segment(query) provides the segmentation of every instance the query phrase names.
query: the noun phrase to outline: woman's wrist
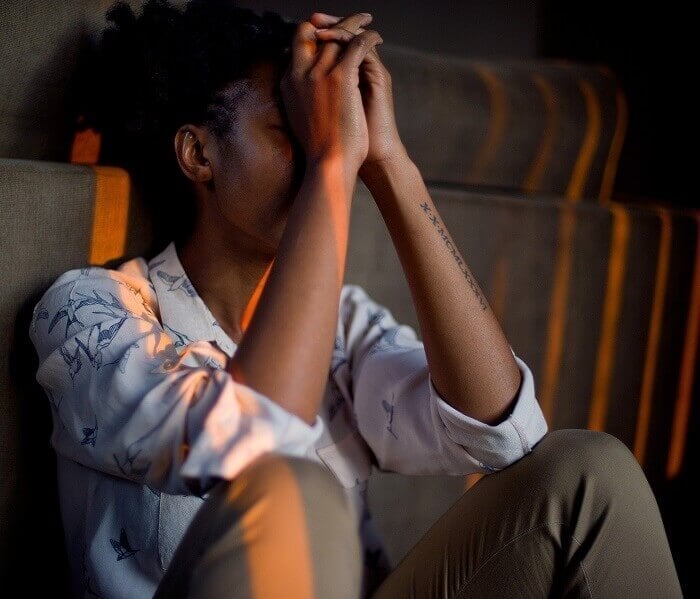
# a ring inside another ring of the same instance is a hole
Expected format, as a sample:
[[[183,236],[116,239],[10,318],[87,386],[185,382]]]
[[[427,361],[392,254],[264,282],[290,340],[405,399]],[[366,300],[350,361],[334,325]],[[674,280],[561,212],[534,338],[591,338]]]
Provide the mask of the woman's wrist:
[[[341,189],[346,198],[348,206],[351,202],[358,175],[359,165],[355,166],[349,161],[341,156],[335,155],[328,155],[309,161],[306,166],[305,177],[321,179],[319,180],[328,187],[329,192],[333,194],[333,199],[337,198],[339,189]]]

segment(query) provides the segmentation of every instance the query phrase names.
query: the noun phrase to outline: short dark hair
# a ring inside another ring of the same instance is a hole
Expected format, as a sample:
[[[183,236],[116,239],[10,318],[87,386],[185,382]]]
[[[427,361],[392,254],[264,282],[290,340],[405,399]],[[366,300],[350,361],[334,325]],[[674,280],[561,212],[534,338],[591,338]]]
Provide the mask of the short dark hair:
[[[163,236],[183,240],[189,236],[194,218],[192,189],[181,172],[173,148],[174,134],[181,125],[188,123],[207,126],[219,137],[228,132],[235,115],[235,101],[221,91],[232,82],[249,77],[252,66],[270,60],[285,69],[291,55],[291,45],[297,22],[284,20],[277,12],[265,11],[260,15],[249,9],[236,6],[232,0],[190,0],[182,9],[165,0],[147,0],[138,17],[126,2],[119,0],[107,10],[106,19],[110,24],[87,50],[89,57],[83,64],[84,75],[76,106],[77,129],[92,128],[101,134],[100,164],[121,166],[129,171],[136,187],[157,221]]]

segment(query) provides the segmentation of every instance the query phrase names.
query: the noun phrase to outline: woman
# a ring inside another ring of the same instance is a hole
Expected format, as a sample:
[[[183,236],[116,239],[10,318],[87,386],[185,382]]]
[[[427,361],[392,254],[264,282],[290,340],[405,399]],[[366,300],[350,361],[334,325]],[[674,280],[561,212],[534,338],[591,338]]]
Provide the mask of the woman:
[[[41,361],[37,377],[52,402],[62,510],[76,594],[108,596],[303,597],[680,596],[680,588],[656,503],[641,469],[625,446],[609,434],[578,430],[547,432],[529,367],[514,353],[479,287],[449,235],[396,129],[389,75],[375,50],[381,39],[364,13],[342,18],[316,13],[297,25],[270,12],[260,16],[221,0],[191,0],[182,12],[162,0],[150,0],[137,18],[126,4],[115,4],[100,47],[94,113],[86,122],[103,132],[105,163],[125,165],[154,206],[153,217],[161,227],[157,256],[132,258],[113,269],[92,266],[63,273],[36,305],[30,333]],[[491,473],[450,508],[393,571],[372,522],[364,494],[371,467],[409,474]],[[358,174],[367,185],[384,218],[410,286],[425,343],[356,285],[343,285],[351,203]]]

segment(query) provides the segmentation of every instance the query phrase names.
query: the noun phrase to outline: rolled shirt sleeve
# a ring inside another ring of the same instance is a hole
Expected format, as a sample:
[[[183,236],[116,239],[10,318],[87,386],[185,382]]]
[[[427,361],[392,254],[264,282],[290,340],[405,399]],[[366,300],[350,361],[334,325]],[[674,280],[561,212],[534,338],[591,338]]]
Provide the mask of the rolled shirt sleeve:
[[[429,377],[430,401],[434,402],[443,424],[445,433],[456,443],[462,446],[479,463],[480,471],[491,472],[499,470],[513,463],[531,451],[533,446],[547,433],[547,424],[535,395],[533,374],[527,364],[510,348],[522,375],[522,382],[517,394],[510,414],[502,421],[496,425],[490,425],[464,414],[446,402],[436,389],[431,378]]]
[[[384,471],[406,474],[439,474],[464,475],[476,472],[488,473],[501,469],[523,457],[547,433],[547,425],[535,395],[533,375],[526,363],[511,349],[522,374],[522,381],[508,418],[496,425],[490,425],[470,417],[451,406],[438,393],[432,381],[423,344],[412,327],[397,322],[389,310],[371,299],[359,285],[345,285],[340,302],[346,318],[346,351],[350,362],[353,388],[353,404],[359,430],[374,453],[376,466]]]
[[[93,267],[69,271],[58,278],[35,306],[29,334],[40,359],[36,377],[51,402],[54,424],[51,442],[57,453],[91,468],[138,482],[170,494],[202,494],[218,479],[232,479],[257,456],[269,451],[303,456],[322,434],[324,423],[318,415],[313,427],[254,389],[233,379],[225,369],[227,355],[207,340],[189,344],[178,353],[173,340],[158,320],[155,294],[142,279],[113,270]]]

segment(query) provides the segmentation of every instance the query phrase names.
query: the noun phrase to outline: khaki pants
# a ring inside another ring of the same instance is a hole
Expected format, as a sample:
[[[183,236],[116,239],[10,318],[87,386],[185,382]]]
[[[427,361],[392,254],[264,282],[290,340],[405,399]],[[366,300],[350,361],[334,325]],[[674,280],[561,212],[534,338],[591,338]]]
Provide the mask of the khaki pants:
[[[683,597],[656,500],[636,459],[622,442],[607,433],[570,429],[549,432],[528,455],[502,471],[484,477],[445,512],[373,593],[372,599],[571,597],[600,598],[670,598]],[[248,466],[235,481],[222,483],[212,492],[187,531],[158,590],[156,597],[203,597],[359,599],[362,572],[360,540],[340,486],[328,469],[309,460],[266,454]]]

